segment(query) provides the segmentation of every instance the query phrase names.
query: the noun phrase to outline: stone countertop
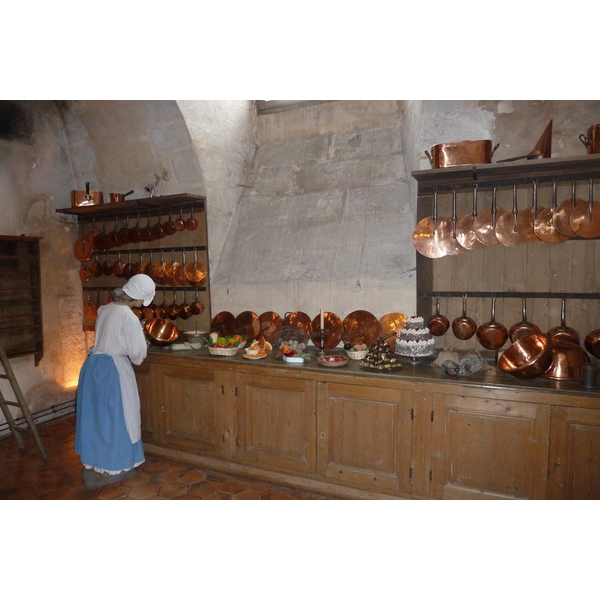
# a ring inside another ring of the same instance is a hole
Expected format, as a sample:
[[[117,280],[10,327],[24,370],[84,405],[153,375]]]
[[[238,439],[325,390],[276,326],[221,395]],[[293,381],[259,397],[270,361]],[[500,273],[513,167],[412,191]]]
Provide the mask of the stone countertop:
[[[559,392],[560,394],[581,396],[600,399],[600,388],[591,389],[583,387],[579,381],[560,381],[540,377],[526,380],[519,379],[503,372],[492,365],[490,369],[467,376],[451,376],[432,364],[436,357],[423,358],[416,363],[399,357],[402,367],[399,369],[379,371],[361,367],[358,360],[349,360],[348,366],[335,368],[318,365],[316,351],[309,352],[311,359],[302,363],[287,363],[271,353],[264,359],[252,360],[243,357],[243,350],[233,357],[214,356],[209,353],[207,348],[196,350],[172,350],[168,347],[149,346],[149,356],[174,357],[223,362],[231,366],[237,365],[278,368],[284,370],[301,370],[315,373],[326,371],[340,375],[346,374],[356,376],[375,376],[383,378],[403,381],[410,380],[441,384],[445,383],[484,388],[496,388],[527,392]],[[345,355],[344,351],[336,352],[330,351],[326,353]]]

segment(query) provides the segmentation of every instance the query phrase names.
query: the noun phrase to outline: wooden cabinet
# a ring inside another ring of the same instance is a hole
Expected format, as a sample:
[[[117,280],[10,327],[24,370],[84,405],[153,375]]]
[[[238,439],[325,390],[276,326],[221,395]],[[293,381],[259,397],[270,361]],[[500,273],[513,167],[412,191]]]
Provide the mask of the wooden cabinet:
[[[411,445],[411,425],[412,393],[406,390],[362,385],[326,382],[319,382],[317,429],[318,433],[318,473],[322,477],[348,485],[363,487],[378,491],[410,493]]]
[[[432,394],[432,496],[436,498],[453,499],[539,499],[545,498],[547,477],[550,415],[550,407],[531,402],[513,401],[497,391],[484,394],[446,394],[436,393]]]
[[[43,356],[43,336],[41,302],[41,288],[39,238],[20,236],[0,236],[0,343],[9,357],[21,356],[34,354],[36,366]]]
[[[166,455],[242,476],[246,475],[341,497],[389,497],[447,499],[529,499],[562,498],[600,499],[600,408],[593,408],[600,398],[597,393],[569,393],[514,386],[479,386],[450,382],[445,378],[379,377],[347,366],[346,375],[316,367],[291,370],[274,364],[260,365],[236,358],[219,360],[200,356],[185,358],[151,354],[143,365],[135,368],[142,402],[143,439],[150,453]]]
[[[315,382],[311,380],[296,379],[260,374],[239,374],[235,381],[235,390],[237,409],[238,450],[237,455],[239,460],[253,464],[278,468],[290,472],[305,474],[316,473],[316,401]]]
[[[569,407],[553,407],[550,444],[548,499],[576,499],[583,500],[600,499],[600,409]]]

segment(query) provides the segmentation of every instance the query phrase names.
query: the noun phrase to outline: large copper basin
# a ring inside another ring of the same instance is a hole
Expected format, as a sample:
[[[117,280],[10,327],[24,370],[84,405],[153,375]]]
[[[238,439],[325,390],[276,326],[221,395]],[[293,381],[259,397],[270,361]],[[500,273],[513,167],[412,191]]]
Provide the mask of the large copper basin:
[[[549,368],[541,377],[558,380],[575,381],[581,380],[582,371],[581,368],[582,364],[590,363],[591,360],[585,350],[580,346],[573,343],[562,341],[556,342],[552,340],[552,363]]]
[[[147,321],[144,327],[147,336],[151,343],[157,345],[167,345],[176,341],[179,337],[179,330],[173,323],[165,319],[156,318]]]
[[[518,340],[506,349],[500,357],[498,361],[498,368],[505,372],[522,379],[530,379],[543,375],[550,366],[553,358],[550,340],[546,335],[540,333],[527,336]]]

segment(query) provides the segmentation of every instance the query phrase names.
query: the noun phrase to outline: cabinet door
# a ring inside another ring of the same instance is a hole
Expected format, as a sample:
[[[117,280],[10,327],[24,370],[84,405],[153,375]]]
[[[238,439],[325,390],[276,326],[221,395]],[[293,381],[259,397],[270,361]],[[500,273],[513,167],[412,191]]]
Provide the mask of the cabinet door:
[[[379,388],[361,385],[319,382],[318,399],[318,474],[331,480],[383,492],[410,492],[411,446],[411,416],[412,392],[388,388]]]
[[[600,499],[600,410],[562,407],[554,407],[552,414],[550,462],[550,474],[548,488],[548,496],[552,499]]]
[[[549,407],[530,403],[504,400],[493,392],[487,397],[433,394],[433,428],[432,493],[434,497],[453,499],[543,499],[546,493],[549,435]]]
[[[297,473],[307,474],[315,472],[316,440],[315,415],[315,382],[281,377],[239,374],[236,379],[236,389],[238,412],[238,459],[260,465],[266,465]]]
[[[160,366],[160,443],[172,447],[219,456],[227,455],[234,444],[234,435],[230,428],[231,418],[228,399],[231,395],[227,382],[229,373],[210,369],[177,366],[169,367]]]

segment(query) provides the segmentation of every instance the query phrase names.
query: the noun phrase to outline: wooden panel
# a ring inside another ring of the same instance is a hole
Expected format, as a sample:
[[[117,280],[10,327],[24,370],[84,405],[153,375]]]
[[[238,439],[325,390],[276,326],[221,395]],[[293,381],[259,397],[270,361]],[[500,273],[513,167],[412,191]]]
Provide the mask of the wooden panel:
[[[549,424],[549,409],[534,404],[506,401],[495,398],[436,395],[434,399],[434,439],[433,493],[438,498],[544,498],[546,489]]]
[[[216,387],[215,372],[211,370],[175,367],[170,369],[161,369],[162,378],[160,411],[162,416],[161,433],[162,441],[177,447],[206,451],[218,454],[222,440],[223,430],[221,421],[222,417],[217,400],[219,391]]]
[[[155,411],[156,411],[156,391],[153,386],[152,365],[146,362],[141,365],[135,365],[134,368],[140,399],[141,422],[142,438],[145,443],[152,443],[156,441],[155,439],[157,422]]]
[[[238,375],[236,382],[236,392],[238,396],[238,417],[239,443],[238,456],[244,460],[283,468],[304,473],[314,473],[316,466],[315,412],[316,393],[314,381],[255,375]]]
[[[583,500],[600,499],[600,410],[554,407],[552,415],[550,462],[550,475],[548,487],[548,497],[552,499],[578,499]]]
[[[374,489],[406,491],[410,490],[411,409],[412,405],[411,392],[344,384],[324,383],[319,385],[318,412],[318,473],[334,480],[341,480],[350,483],[366,485]]]

